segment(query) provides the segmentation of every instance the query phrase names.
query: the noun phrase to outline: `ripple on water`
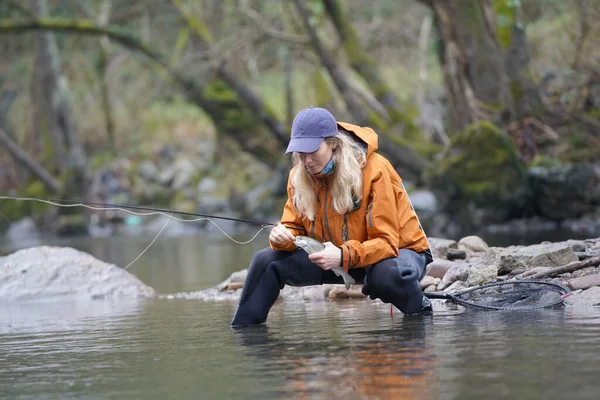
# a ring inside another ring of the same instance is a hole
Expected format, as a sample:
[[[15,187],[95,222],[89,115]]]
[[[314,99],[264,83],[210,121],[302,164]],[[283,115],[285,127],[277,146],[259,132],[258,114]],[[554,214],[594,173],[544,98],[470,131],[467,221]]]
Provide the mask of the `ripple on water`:
[[[597,397],[592,391],[597,379],[595,371],[600,370],[600,358],[596,343],[600,332],[600,311],[539,310],[528,312],[438,312],[431,318],[405,318],[396,310],[391,319],[388,305],[376,301],[298,302],[276,302],[266,325],[232,332],[228,325],[236,305],[230,302],[214,303],[196,300],[157,300],[133,303],[0,305],[0,376],[1,398],[29,397],[34,398],[177,398],[277,398],[300,397],[323,398],[398,398],[425,399],[448,398],[532,398],[564,398],[565,394],[584,399]]]

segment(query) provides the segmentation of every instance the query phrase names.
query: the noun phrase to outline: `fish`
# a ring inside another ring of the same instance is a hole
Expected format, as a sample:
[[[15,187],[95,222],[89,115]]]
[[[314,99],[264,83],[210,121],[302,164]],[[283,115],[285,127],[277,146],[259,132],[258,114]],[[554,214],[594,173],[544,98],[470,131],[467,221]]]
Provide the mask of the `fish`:
[[[299,248],[304,250],[309,254],[315,253],[321,251],[325,249],[325,245],[322,243],[314,239],[307,236],[298,235],[295,239],[295,245]],[[351,286],[356,283],[353,277],[348,273],[344,271],[342,267],[337,267],[332,269],[332,270],[337,276],[341,276],[343,278],[346,289],[349,290]]]

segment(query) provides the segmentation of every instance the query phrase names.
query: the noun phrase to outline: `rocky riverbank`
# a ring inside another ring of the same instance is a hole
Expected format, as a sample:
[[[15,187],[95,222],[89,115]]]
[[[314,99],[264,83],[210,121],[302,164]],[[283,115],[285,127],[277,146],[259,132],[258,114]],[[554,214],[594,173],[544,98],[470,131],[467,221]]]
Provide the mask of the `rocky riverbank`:
[[[478,236],[467,236],[458,241],[436,238],[429,238],[435,259],[428,267],[428,272],[421,282],[422,287],[425,292],[458,290],[498,281],[536,276],[535,274],[546,275],[542,280],[558,283],[578,293],[566,298],[564,303],[568,306],[600,306],[600,238],[581,240],[571,240],[560,242],[545,242],[528,246],[490,247]],[[299,301],[314,300],[367,299],[361,292],[361,285],[353,285],[349,291],[342,285],[324,285],[299,288],[286,286],[280,294],[280,298]],[[218,301],[236,301],[241,293],[248,270],[241,270],[231,275],[228,279],[216,286],[202,291],[160,296],[169,299],[179,298]],[[574,264],[574,271],[557,274],[553,272],[555,268]],[[588,259],[589,267],[577,269],[577,263]]]
[[[453,291],[497,281],[522,278],[534,278],[561,284],[573,290],[575,294],[564,299],[567,306],[589,307],[600,306],[600,237],[583,240],[570,240],[559,242],[545,242],[528,246],[491,247],[483,240],[476,236],[467,236],[458,241],[438,238],[429,238],[435,260],[428,267],[427,274],[421,282],[424,291]],[[237,301],[241,293],[247,270],[238,271],[223,282],[212,288],[195,292],[168,294],[159,294],[136,277],[118,266],[101,261],[86,253],[67,247],[39,246],[21,250],[0,258],[0,301],[37,300],[48,300],[66,297],[82,300],[132,298],[192,299],[214,301]],[[361,293],[361,285],[354,285],[347,291],[343,285],[324,285],[300,288],[285,287],[279,298],[291,301],[323,301],[353,299],[360,301],[367,298]],[[442,301],[437,301],[435,307],[443,307]]]

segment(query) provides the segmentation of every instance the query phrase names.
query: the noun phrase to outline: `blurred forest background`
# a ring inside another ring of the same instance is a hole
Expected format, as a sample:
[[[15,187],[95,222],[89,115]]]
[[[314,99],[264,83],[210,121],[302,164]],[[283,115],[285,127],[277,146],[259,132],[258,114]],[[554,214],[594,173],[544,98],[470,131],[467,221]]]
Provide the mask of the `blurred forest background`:
[[[498,224],[517,219],[552,224],[569,222],[591,234],[598,228],[600,197],[600,29],[600,0],[147,0],[0,0],[0,194],[169,207],[177,210],[261,219],[278,217],[284,200],[289,158],[283,154],[288,141],[291,121],[297,111],[311,105],[328,107],[339,120],[372,127],[380,136],[380,151],[389,158],[404,179],[418,210],[435,216],[431,223],[440,229],[458,225]],[[0,228],[28,216],[38,225],[57,228],[118,220],[118,213],[90,214],[81,209],[58,209],[42,203],[2,200]]]

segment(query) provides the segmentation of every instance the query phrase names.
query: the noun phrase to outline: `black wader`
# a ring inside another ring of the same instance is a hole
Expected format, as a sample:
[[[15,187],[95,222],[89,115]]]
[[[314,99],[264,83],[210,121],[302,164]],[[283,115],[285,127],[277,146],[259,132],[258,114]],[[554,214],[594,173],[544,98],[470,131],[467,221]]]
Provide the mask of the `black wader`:
[[[291,252],[275,251],[268,247],[255,253],[250,263],[249,270],[240,299],[231,324],[233,328],[260,324],[266,321],[270,309],[277,299],[284,285],[303,286],[326,284],[343,284],[343,278],[335,275],[334,271],[325,271],[308,259],[308,255],[303,249]],[[391,303],[404,313],[411,314],[431,310],[429,301],[423,295],[419,281],[425,274],[425,267],[432,260],[430,251],[419,253],[406,249],[399,249],[399,257],[386,259],[366,268],[349,269],[349,274],[358,282],[363,282],[362,293],[373,299],[380,299],[385,303]]]

